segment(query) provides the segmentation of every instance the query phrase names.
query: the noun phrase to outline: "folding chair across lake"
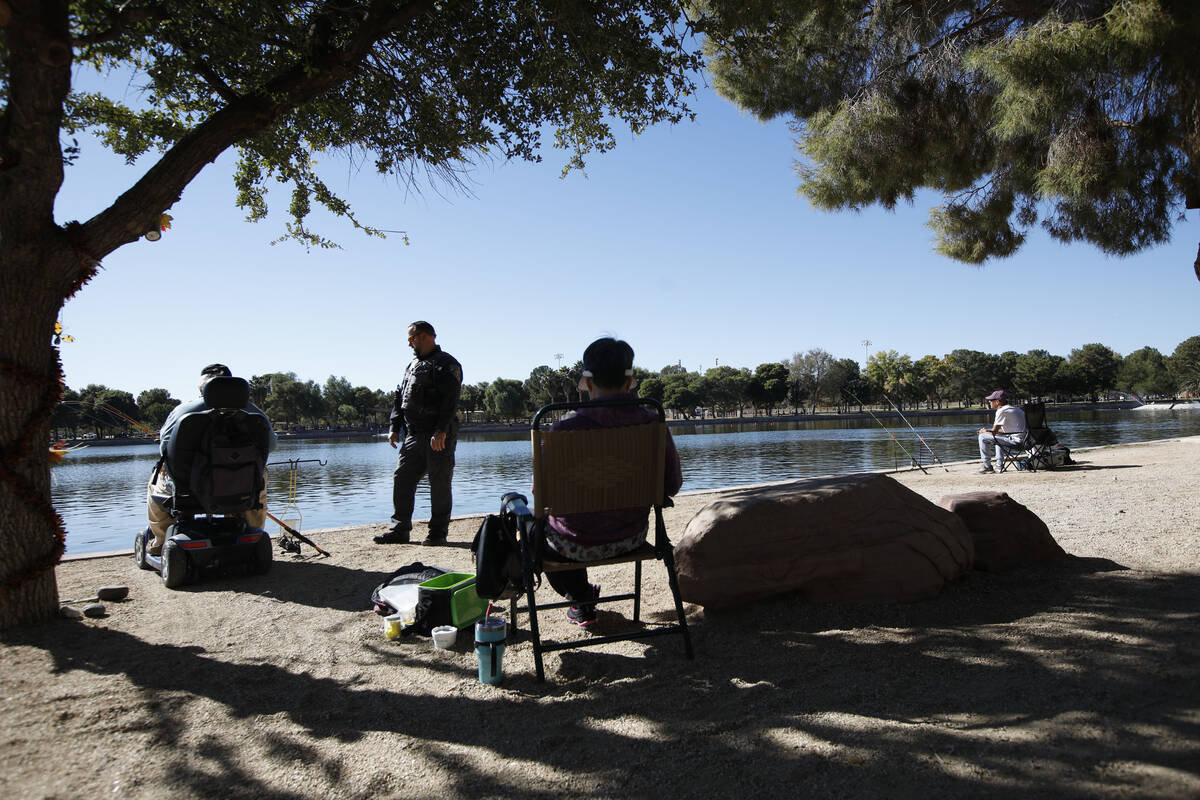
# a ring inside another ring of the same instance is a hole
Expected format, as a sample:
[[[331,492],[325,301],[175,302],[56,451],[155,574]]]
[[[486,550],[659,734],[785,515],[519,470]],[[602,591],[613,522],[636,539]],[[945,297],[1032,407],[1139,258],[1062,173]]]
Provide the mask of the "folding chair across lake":
[[[1012,445],[998,443],[999,451],[999,472],[1005,472],[1009,466],[1014,466],[1018,469],[1033,471],[1040,469],[1050,469],[1054,466],[1050,456],[1051,450],[1058,441],[1057,437],[1046,424],[1045,404],[1041,402],[1031,402],[1021,406],[1026,418],[1027,433],[1019,443]]]

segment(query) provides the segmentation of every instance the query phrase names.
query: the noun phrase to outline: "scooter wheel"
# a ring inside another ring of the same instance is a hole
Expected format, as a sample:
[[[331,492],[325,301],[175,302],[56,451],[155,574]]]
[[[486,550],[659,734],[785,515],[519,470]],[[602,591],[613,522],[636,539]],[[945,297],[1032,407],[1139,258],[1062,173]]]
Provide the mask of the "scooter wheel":
[[[174,589],[181,587],[188,581],[188,571],[187,556],[184,550],[172,541],[167,541],[164,546],[162,552],[162,570],[161,575],[163,583],[167,588]]]
[[[253,559],[251,563],[251,572],[254,574],[265,574],[270,570],[273,562],[273,551],[270,537],[265,535],[255,544],[255,551]]]
[[[135,563],[139,569],[146,570],[152,569],[146,559],[146,546],[147,532],[139,532],[135,538],[133,549]]]

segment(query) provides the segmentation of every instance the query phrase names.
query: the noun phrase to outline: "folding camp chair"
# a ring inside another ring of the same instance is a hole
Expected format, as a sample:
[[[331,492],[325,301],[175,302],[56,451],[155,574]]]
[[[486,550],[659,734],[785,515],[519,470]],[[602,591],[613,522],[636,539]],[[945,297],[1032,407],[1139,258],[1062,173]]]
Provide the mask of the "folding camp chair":
[[[1045,405],[1041,402],[1031,402],[1022,406],[1026,419],[1027,430],[1025,436],[1017,443],[1010,446],[999,442],[999,471],[1004,472],[1011,465],[1030,471],[1041,469],[1051,469],[1053,465],[1050,456],[1050,451],[1057,442],[1057,437],[1045,422]]]
[[[521,608],[512,600],[511,625],[518,628],[518,611],[528,611],[538,681],[544,680],[543,653],[671,634],[681,634],[688,659],[693,653],[674,566],[673,547],[667,535],[662,508],[672,502],[663,494],[667,428],[661,405],[653,400],[623,398],[581,403],[555,403],[542,407],[533,418],[531,433],[533,453],[533,524],[521,527],[522,551],[526,604]],[[568,641],[542,641],[539,627],[538,612],[572,605],[569,601],[537,603],[535,580],[539,574],[624,563],[634,563],[633,592],[598,597],[596,605],[633,599],[633,621],[639,624],[641,608],[642,561],[661,560],[665,566],[677,616],[677,622]],[[632,552],[611,558],[585,562],[563,560],[544,545],[548,516],[633,508],[652,507],[655,522],[654,537]],[[640,405],[654,410],[658,421],[619,427],[558,431],[542,427],[543,420],[555,412],[600,405]]]

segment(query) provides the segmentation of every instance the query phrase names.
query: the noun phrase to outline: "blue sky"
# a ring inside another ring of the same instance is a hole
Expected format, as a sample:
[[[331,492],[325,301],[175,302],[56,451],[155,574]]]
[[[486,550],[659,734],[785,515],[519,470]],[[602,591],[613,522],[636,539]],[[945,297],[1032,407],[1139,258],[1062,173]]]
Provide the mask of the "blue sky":
[[[63,309],[65,331],[76,338],[60,347],[69,387],[98,383],[134,392],[160,386],[187,400],[202,365],[221,360],[242,376],[285,370],[322,383],[332,374],[372,388],[392,389],[409,359],[404,328],[416,318],[435,324],[439,343],[462,362],[467,382],[526,377],[539,364],[573,363],[593,338],[614,334],[635,346],[638,365],[653,370],[679,362],[693,370],[724,364],[750,368],[816,347],[862,362],[864,341],[917,358],[961,347],[993,352],[1042,348],[1063,356],[1083,344],[1100,341],[1124,355],[1148,344],[1168,355],[1181,340],[1200,333],[1196,311],[1200,285],[1192,271],[1200,230],[1195,211],[1176,227],[1172,244],[1119,260],[1086,245],[1063,246],[1036,232],[1017,257],[974,268],[936,256],[925,222],[935,194],[894,212],[832,213],[816,211],[796,191],[795,146],[785,123],[761,123],[704,88],[696,101],[697,122],[653,129],[638,137],[621,130],[615,151],[591,156],[586,173],[559,178],[566,155],[547,146],[542,164],[490,163],[469,172],[469,193],[427,182],[413,189],[331,157],[322,167],[331,186],[350,200],[362,222],[409,235],[370,239],[340,221],[313,216],[314,226],[345,249],[307,252],[298,243],[269,244],[282,233],[288,193],[276,191],[270,220],[252,225],[234,205],[231,154],[209,166],[170,211],[174,225],[156,244],[138,240],[106,257],[102,272]],[[142,173],[85,139],[83,157],[70,169],[56,211],[59,221],[85,219],[106,206]]]

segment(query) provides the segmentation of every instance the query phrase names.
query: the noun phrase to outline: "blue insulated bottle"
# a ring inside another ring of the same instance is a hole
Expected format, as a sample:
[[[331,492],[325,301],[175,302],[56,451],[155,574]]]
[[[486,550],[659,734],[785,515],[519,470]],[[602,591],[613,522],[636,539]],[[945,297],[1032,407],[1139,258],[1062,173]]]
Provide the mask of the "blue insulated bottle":
[[[502,660],[505,649],[506,623],[502,617],[488,616],[476,622],[475,629],[475,647],[478,660],[478,678],[480,682],[490,684],[499,684],[503,678]]]

